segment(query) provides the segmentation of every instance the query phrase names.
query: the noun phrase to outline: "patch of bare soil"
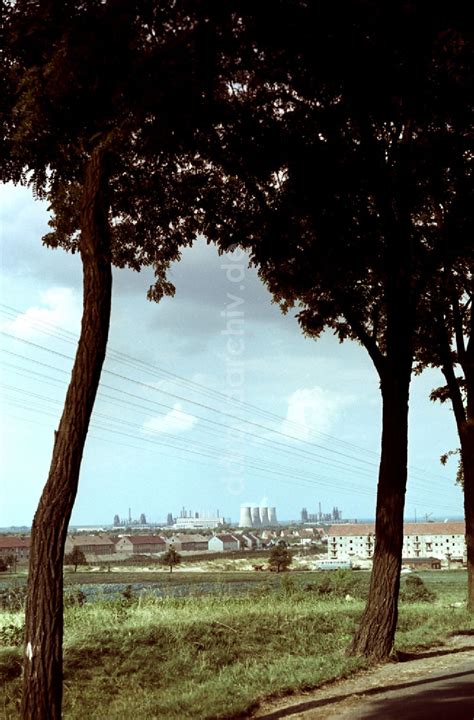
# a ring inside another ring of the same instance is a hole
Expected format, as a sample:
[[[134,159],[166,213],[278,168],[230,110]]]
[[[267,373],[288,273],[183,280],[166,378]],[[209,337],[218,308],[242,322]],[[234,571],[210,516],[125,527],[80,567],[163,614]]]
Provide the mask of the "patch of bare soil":
[[[449,637],[443,645],[409,654],[401,655],[398,661],[380,665],[368,670],[360,672],[348,679],[333,682],[315,690],[261,704],[249,717],[270,720],[281,718],[312,720],[323,718],[327,720],[344,720],[353,716],[352,711],[363,701],[379,693],[414,682],[420,678],[428,678],[444,672],[455,671],[461,663],[474,665],[474,631]]]

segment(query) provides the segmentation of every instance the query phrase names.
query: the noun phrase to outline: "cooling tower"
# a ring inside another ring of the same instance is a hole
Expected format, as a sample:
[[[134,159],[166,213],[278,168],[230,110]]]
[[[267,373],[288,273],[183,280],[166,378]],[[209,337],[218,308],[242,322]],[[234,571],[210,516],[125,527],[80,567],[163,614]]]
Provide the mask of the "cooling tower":
[[[249,506],[242,506],[240,509],[240,516],[239,527],[252,527],[252,521],[251,510]]]
[[[267,507],[260,507],[260,515],[261,525],[263,526],[267,526],[270,524],[269,515],[269,511]]]
[[[270,509],[269,507],[269,524],[272,525],[277,525],[278,523],[276,513],[276,509],[275,507],[271,507]]]
[[[255,507],[251,508],[251,516],[252,522],[251,526],[254,527],[260,527],[261,523],[259,509],[258,507]]]

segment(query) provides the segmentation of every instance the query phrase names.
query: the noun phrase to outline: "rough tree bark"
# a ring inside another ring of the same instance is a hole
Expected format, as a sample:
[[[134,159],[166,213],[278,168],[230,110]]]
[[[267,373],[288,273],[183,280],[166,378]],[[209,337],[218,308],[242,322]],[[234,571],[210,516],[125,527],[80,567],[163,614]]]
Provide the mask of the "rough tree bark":
[[[465,347],[464,332],[459,314],[455,314],[455,327],[457,358],[463,370],[466,387],[467,402],[465,407],[463,400],[460,387],[456,377],[451,348],[451,339],[446,328],[445,319],[441,312],[437,320],[437,335],[442,371],[445,377],[456,422],[461,448],[461,457],[463,466],[465,530],[467,553],[467,568],[468,582],[467,607],[470,612],[474,612],[474,313],[471,307],[470,314],[469,339]],[[453,301],[453,309],[456,309],[456,301]]]
[[[375,661],[387,660],[392,652],[398,614],[398,602],[403,540],[403,520],[407,471],[408,409],[410,374],[405,372],[397,373],[388,371],[382,382],[383,414],[383,426],[377,500],[375,536],[376,540],[368,601],[360,624],[349,649],[352,654],[364,655]]]
[[[461,442],[461,453],[463,465],[464,489],[464,503],[466,530],[465,535],[466,539],[467,553],[468,588],[467,607],[470,612],[474,613],[474,413],[468,419],[465,426],[460,434]]]
[[[468,590],[467,607],[470,612],[474,613],[474,310],[471,304],[470,311],[469,338],[461,360],[466,384],[466,393],[467,397],[465,419],[465,423],[458,423],[458,429],[461,445],[461,454],[463,466],[464,488],[464,505],[466,529],[465,533],[467,552]],[[460,339],[458,345],[462,344]]]
[[[83,191],[80,249],[83,266],[83,312],[81,332],[70,382],[60,423],[56,433],[50,470],[33,522],[26,608],[25,647],[21,717],[25,720],[57,720],[61,719],[62,688],[63,592],[63,558],[68,525],[76,496],[82,456],[106,350],[110,317],[112,283],[107,194],[107,174],[105,168],[105,152],[100,148],[95,148],[86,167]]]
[[[361,338],[370,354],[380,377],[382,398],[382,426],[381,455],[377,493],[375,536],[375,547],[368,600],[359,626],[349,647],[349,653],[356,655],[363,655],[377,662],[387,660],[392,653],[397,620],[403,540],[404,509],[407,478],[409,392],[413,357],[413,341],[415,306],[411,272],[412,250],[409,231],[401,231],[399,241],[394,235],[387,249],[387,274],[385,292],[386,324],[386,346],[384,355],[365,339]]]

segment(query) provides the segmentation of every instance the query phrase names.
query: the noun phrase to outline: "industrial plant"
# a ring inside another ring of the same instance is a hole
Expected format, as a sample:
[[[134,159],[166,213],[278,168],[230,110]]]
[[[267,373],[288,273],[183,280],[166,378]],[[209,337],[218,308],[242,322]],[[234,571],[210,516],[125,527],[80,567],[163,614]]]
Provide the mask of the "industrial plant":
[[[251,528],[275,526],[278,525],[275,507],[263,507],[247,505],[245,506],[241,506],[240,513],[239,527],[246,528]]]
[[[342,511],[336,506],[333,507],[332,513],[327,513],[322,511],[321,502],[319,502],[319,511],[313,514],[308,512],[306,507],[302,508],[301,513],[301,523],[330,522],[343,522]]]
[[[173,519],[174,521],[172,525],[173,529],[202,529],[206,528],[210,529],[217,528],[225,524],[225,518],[220,515],[219,510],[214,514],[208,511],[192,511],[188,510],[183,506],[179,517]]]

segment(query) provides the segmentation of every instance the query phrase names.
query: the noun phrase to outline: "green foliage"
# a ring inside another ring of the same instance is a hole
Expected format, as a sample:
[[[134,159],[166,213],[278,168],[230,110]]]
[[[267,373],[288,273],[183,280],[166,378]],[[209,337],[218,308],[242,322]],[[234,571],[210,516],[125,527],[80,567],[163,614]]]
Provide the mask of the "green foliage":
[[[74,565],[74,570],[76,573],[78,565],[86,565],[87,561],[84,553],[78,547],[74,547],[70,553],[66,553],[64,557],[64,564],[69,565]]]
[[[362,599],[347,603],[340,597],[322,597],[303,590],[308,573],[292,573],[280,578],[269,574],[262,578],[254,572],[262,592],[240,595],[224,592],[217,596],[157,599],[148,595],[132,603],[120,613],[116,609],[121,602],[100,601],[67,608],[65,615],[65,696],[64,715],[70,720],[99,719],[107,707],[107,717],[114,720],[126,717],[146,718],[155,716],[157,707],[163,720],[207,720],[248,714],[262,698],[312,688],[337,677],[343,677],[364,666],[363,661],[346,658],[345,650],[363,609]],[[437,598],[431,603],[402,603],[395,649],[406,651],[438,644],[450,633],[470,628],[473,621],[464,609],[446,612],[446,604],[465,599],[465,571],[421,573],[427,588],[436,588]],[[0,649],[0,678],[5,684],[4,712],[7,717],[16,717],[16,702],[20,693],[21,656],[17,645]],[[0,626],[23,623],[21,612],[0,614]],[[363,578],[368,584],[368,573],[345,573],[350,578]],[[311,573],[310,578],[316,584],[325,580],[326,575]],[[183,582],[180,573],[173,580]]]
[[[287,570],[291,564],[293,559],[291,553],[283,542],[279,542],[271,549],[268,561],[269,566],[278,572]]]
[[[26,599],[26,588],[20,584],[14,583],[13,584],[0,590],[0,608],[3,609],[13,611],[22,610],[24,607]]]
[[[66,605],[70,607],[75,607],[73,606],[81,607],[86,603],[87,597],[85,593],[80,589],[72,592],[65,593],[65,597],[64,600]]]
[[[5,556],[0,556],[0,572],[4,572],[8,570],[16,571],[18,561],[17,557],[15,553],[12,553]]]
[[[175,549],[171,547],[161,558],[161,563],[169,568],[171,574],[173,568],[181,562],[181,556]]]
[[[317,582],[305,585],[305,590],[321,598],[337,598],[342,599],[348,596],[352,598],[363,599],[367,598],[368,588],[368,577],[364,574],[360,574],[350,570],[335,570],[321,574]]]
[[[0,682],[5,683],[19,677],[22,671],[22,662],[20,653],[14,647],[17,643],[4,643],[10,645],[10,647],[0,648]],[[16,704],[14,697],[10,698],[9,699],[7,694],[6,701],[8,704],[10,701],[14,708]]]
[[[400,592],[400,599],[405,602],[409,602],[413,603],[418,602],[432,602],[436,597],[435,593],[427,588],[422,579],[416,575],[409,575],[406,579],[403,587]]]
[[[134,599],[134,597],[132,585],[127,585],[125,589],[121,593],[124,600],[126,604],[130,604]]]
[[[4,646],[9,646],[11,647],[20,646],[23,644],[24,634],[24,625],[11,622],[11,623],[4,625],[0,629],[0,644]]]
[[[451,450],[445,453],[440,457],[440,461],[442,465],[446,465],[450,457],[457,456],[458,460],[456,474],[456,483],[462,487],[464,487],[464,469],[461,450],[459,448],[455,450]]]
[[[151,4],[146,0],[134,3],[100,2],[34,3],[29,0],[19,0],[5,8],[3,111],[2,180],[29,183],[37,197],[48,198],[53,215],[45,244],[75,252],[80,249],[80,216],[84,171],[94,150],[101,147],[107,160],[108,191],[106,201],[110,208],[113,264],[138,270],[145,265],[155,269],[155,283],[148,295],[156,300],[175,291],[165,274],[171,263],[179,259],[181,246],[191,245],[203,224],[202,196],[211,178],[211,155],[221,146],[216,129],[225,119],[231,97],[228,90],[229,64],[236,50],[235,34],[238,23],[234,2],[227,5],[197,2]]]

